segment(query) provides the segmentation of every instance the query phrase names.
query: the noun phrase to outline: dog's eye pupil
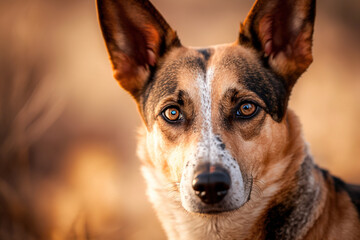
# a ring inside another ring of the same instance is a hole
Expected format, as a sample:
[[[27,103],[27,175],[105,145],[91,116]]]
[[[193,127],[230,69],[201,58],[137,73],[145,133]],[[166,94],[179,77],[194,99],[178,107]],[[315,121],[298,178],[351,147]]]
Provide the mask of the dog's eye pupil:
[[[173,108],[171,107],[165,110],[164,115],[168,120],[173,121],[179,120],[180,116],[180,112],[177,108]]]
[[[236,114],[238,116],[246,116],[244,117],[250,116],[255,113],[256,109],[256,108],[255,104],[251,103],[244,103],[244,105],[243,103],[237,111]]]

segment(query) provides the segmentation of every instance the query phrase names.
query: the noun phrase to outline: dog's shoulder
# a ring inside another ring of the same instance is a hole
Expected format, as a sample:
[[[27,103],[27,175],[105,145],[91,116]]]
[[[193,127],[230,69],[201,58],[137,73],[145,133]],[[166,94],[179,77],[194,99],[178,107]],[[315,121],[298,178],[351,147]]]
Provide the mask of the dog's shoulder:
[[[360,219],[360,185],[349,184],[345,182],[341,179],[335,176],[332,176],[327,170],[321,169],[323,176],[327,181],[331,181],[333,185],[334,189],[336,193],[346,192],[357,211],[359,219]]]
[[[332,178],[333,178],[335,189],[337,192],[342,191],[346,191],[348,194],[352,202],[356,208],[358,213],[359,219],[360,217],[360,187],[359,185],[349,184],[345,183],[345,182],[338,178],[333,176]]]
[[[347,184],[346,183],[347,189],[347,191],[352,201],[356,207],[360,218],[360,187],[359,185]]]

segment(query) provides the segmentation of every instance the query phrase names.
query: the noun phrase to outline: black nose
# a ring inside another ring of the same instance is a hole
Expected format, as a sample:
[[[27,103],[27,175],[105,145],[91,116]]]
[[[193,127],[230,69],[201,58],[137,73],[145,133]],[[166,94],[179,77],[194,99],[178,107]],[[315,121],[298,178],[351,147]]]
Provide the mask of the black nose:
[[[220,202],[226,195],[230,187],[231,181],[230,177],[226,170],[220,166],[211,166],[208,164],[201,166],[202,171],[198,171],[195,175],[192,186],[196,194],[204,203],[209,204],[214,204]]]

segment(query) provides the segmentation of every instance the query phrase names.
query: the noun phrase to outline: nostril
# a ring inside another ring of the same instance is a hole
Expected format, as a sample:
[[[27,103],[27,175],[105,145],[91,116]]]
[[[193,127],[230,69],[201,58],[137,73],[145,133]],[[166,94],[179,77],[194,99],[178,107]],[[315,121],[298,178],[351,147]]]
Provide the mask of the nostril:
[[[216,169],[212,172],[205,171],[198,174],[194,178],[192,186],[196,194],[204,203],[211,204],[217,203],[221,201],[226,195],[230,187],[231,182],[229,174],[223,169],[215,168]]]

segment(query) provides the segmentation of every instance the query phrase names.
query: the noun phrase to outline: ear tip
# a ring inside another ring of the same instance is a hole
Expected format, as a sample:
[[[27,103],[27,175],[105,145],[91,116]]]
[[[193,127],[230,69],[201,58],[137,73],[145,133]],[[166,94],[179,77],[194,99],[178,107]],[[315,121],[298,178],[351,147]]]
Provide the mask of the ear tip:
[[[96,4],[97,10],[99,17],[103,17],[102,16],[106,10],[106,9],[109,4],[109,0],[95,0]]]
[[[113,9],[113,5],[117,4],[120,5],[121,5],[120,1],[125,1],[123,0],[95,0],[97,8],[98,11],[101,12],[107,10],[111,10],[112,7]]]
[[[96,3],[98,7],[100,7],[104,5],[104,3],[108,2],[105,0],[95,0]]]

